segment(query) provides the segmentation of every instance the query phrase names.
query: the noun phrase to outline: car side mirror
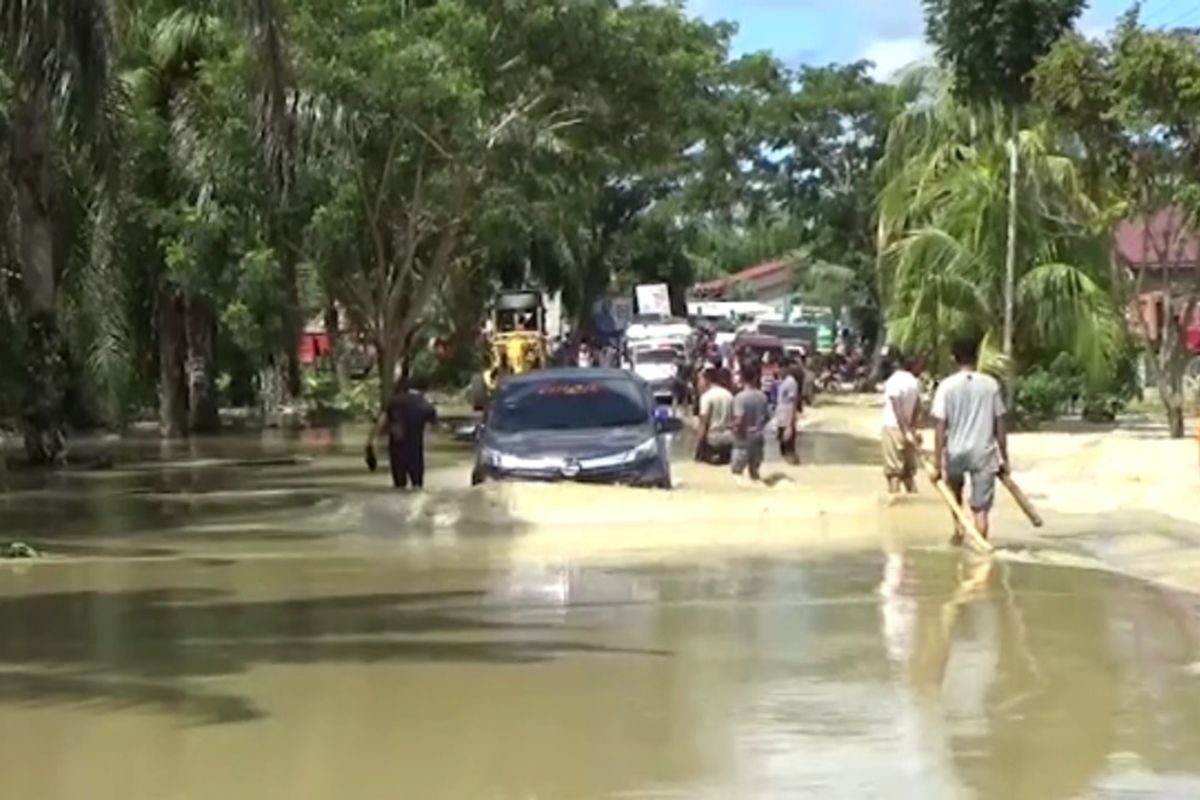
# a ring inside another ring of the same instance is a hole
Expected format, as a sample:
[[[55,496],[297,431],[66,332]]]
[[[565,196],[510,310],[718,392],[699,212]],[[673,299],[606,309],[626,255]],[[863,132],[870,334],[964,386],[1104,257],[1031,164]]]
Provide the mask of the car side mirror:
[[[657,432],[661,434],[674,434],[682,432],[685,426],[682,420],[676,417],[667,417],[656,421]]]

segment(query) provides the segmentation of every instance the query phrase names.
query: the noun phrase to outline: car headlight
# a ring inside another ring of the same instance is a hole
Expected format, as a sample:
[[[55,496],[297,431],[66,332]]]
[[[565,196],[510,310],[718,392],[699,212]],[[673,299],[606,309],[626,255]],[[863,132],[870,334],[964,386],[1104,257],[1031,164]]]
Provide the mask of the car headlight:
[[[500,468],[503,460],[502,454],[495,450],[485,446],[481,446],[479,454],[479,460],[481,465],[492,468]]]
[[[612,455],[582,461],[580,466],[586,469],[598,469],[620,467],[655,457],[658,453],[658,443],[656,437],[652,437],[636,447],[626,451]]]
[[[658,442],[657,437],[652,437],[625,454],[626,463],[630,463],[651,458],[657,456],[658,452]]]
[[[554,470],[562,465],[562,459],[550,457],[523,457],[502,452],[485,446],[481,446],[479,460],[482,465],[490,468],[504,471],[517,470]]]

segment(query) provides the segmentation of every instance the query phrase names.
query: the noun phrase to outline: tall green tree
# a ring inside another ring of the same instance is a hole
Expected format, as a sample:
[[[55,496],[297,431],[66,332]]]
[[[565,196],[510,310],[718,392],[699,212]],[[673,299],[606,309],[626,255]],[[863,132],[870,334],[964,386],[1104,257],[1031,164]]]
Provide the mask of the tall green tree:
[[[1108,43],[1073,37],[1063,40],[1037,69],[1037,97],[1046,112],[1072,140],[1093,177],[1092,188],[1109,210],[1112,223],[1126,218],[1134,230],[1141,230],[1146,255],[1158,268],[1131,273],[1114,260],[1112,272],[1121,303],[1132,303],[1144,292],[1161,298],[1161,330],[1150,329],[1141,313],[1133,318],[1165,410],[1172,437],[1184,435],[1184,403],[1183,378],[1189,358],[1186,329],[1200,301],[1200,272],[1189,264],[1200,232],[1200,133],[1195,126],[1200,114],[1200,36],[1193,30],[1154,31],[1140,25],[1136,8],[1122,20]]]
[[[1003,346],[1005,353],[1011,354],[1014,334],[1018,242],[1020,147],[1018,142],[1022,110],[1029,102],[1032,85],[1032,72],[1038,61],[1072,25],[1084,8],[1086,0],[923,0],[928,38],[934,45],[939,59],[950,71],[954,95],[967,104],[981,106],[998,105],[1007,113],[1009,128],[1009,158],[1007,240],[1005,255],[1005,277]]]
[[[1011,141],[1007,112],[995,104],[988,110],[961,104],[935,70],[909,77],[924,86],[923,94],[893,125],[881,174],[888,176],[879,196],[880,233],[888,252],[889,315],[892,339],[908,347],[939,356],[953,335],[983,330],[994,342],[1002,337],[1006,322],[1007,274],[999,269],[1007,246],[1008,189],[1004,173]],[[1028,254],[1014,276],[1017,330],[1012,353],[1026,364],[1048,351],[1069,350],[1080,358],[1097,384],[1107,379],[1122,336],[1122,324],[1112,299],[1104,219],[1086,192],[1071,159],[1053,149],[1052,138],[1041,128],[1019,130],[1017,142],[1025,168],[1019,173],[1022,202],[1016,228]]]
[[[66,146],[103,157],[105,114],[111,70],[112,29],[106,0],[24,0],[5,4],[0,12],[0,67],[9,82],[10,116],[8,135],[3,139],[13,195],[18,245],[16,249],[22,275],[26,398],[23,418],[26,453],[33,463],[44,464],[56,462],[64,454],[64,405],[66,370],[58,304],[58,272],[64,255],[58,245],[54,183],[55,159]]]
[[[545,74],[525,62],[524,48],[530,25],[546,25],[553,16],[511,14],[462,2],[421,7],[383,2],[356,6],[313,0],[297,7],[295,30],[304,50],[300,67],[319,95],[336,99],[341,115],[328,131],[328,199],[320,205],[308,229],[309,248],[328,288],[375,347],[383,394],[389,394],[396,368],[411,350],[421,319],[446,283],[465,275],[473,232],[484,225],[489,214],[502,212],[511,196],[504,178],[516,182],[530,165],[529,157],[563,147],[558,136],[578,123],[578,113]]]
[[[701,220],[688,251],[698,270],[707,276],[732,271],[775,258],[794,262],[799,293],[814,303],[861,307],[873,323],[884,307],[876,251],[875,197],[879,179],[875,167],[884,153],[888,129],[911,91],[873,80],[868,62],[790,69],[762,54],[736,63],[729,68],[732,78],[711,115],[731,128],[715,141],[734,143],[717,149],[722,158],[703,157],[696,185],[706,190],[704,198],[724,201],[724,209],[693,205]]]
[[[292,207],[295,96],[284,51],[279,13],[273,2],[251,2],[154,0],[137,5],[123,20],[123,80],[130,93],[130,152],[131,230],[124,244],[133,257],[127,268],[154,289],[152,337],[156,344],[160,428],[165,437],[216,430],[219,425],[217,387],[220,350],[252,350],[254,362],[292,363],[297,357],[297,321],[302,315],[293,249],[284,246],[288,233],[298,238]],[[272,334],[269,348],[262,339],[267,327]]]
[[[309,250],[327,285],[375,346],[385,391],[414,342],[418,326],[445,284],[474,274],[481,260],[522,264],[514,281],[540,277],[565,294],[579,312],[621,272],[639,269],[626,249],[643,217],[664,204],[681,182],[703,91],[725,62],[725,31],[690,19],[676,6],[623,5],[607,0],[500,5],[479,0],[408,6],[382,2],[355,6],[313,0],[299,5],[295,18],[299,72],[317,94],[335,100],[341,113],[328,156],[328,197],[309,226]]]

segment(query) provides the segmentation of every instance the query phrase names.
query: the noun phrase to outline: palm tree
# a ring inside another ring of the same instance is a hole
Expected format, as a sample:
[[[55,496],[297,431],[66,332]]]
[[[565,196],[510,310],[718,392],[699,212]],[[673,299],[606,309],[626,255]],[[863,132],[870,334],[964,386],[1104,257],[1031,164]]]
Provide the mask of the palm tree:
[[[144,119],[143,126],[159,131],[139,160],[149,163],[136,188],[147,200],[167,210],[177,203],[208,215],[215,213],[213,150],[208,132],[211,123],[201,82],[201,64],[218,60],[223,50],[223,22],[218,16],[196,8],[176,8],[163,14],[148,9],[129,22],[126,41],[131,67],[122,77],[131,97],[134,120]],[[156,243],[148,281],[153,285],[157,347],[160,434],[173,439],[191,430],[211,430],[217,426],[217,410],[212,389],[212,314],[208,300],[196,286],[185,286],[167,267],[166,247],[176,232],[164,230],[164,222],[157,222],[147,236]]]
[[[154,50],[148,65],[185,72],[200,55],[194,48],[208,28],[198,24],[223,11],[240,13],[257,89],[247,113],[254,114],[262,163],[277,198],[284,197],[290,187],[292,136],[289,74],[280,15],[274,0],[120,3],[113,0],[6,0],[0,5],[0,86],[4,88],[8,107],[0,111],[0,227],[14,242],[9,257],[20,267],[25,389],[24,416],[26,450],[32,463],[56,463],[64,452],[63,405],[67,382],[67,351],[72,361],[102,373],[94,379],[98,389],[130,362],[130,353],[119,351],[125,331],[114,303],[113,240],[121,187],[114,166],[128,110],[120,101],[127,84],[113,80],[115,29],[123,45],[135,51],[150,30]],[[74,338],[84,339],[79,353],[65,345],[64,325],[82,320]],[[64,268],[81,260],[83,269],[70,268],[72,286],[63,287]],[[83,199],[82,208],[64,209],[64,196]],[[102,170],[85,177],[75,173],[82,163]],[[293,301],[296,296],[294,273],[288,280]],[[80,332],[100,331],[106,335],[90,338]],[[74,219],[70,211],[82,211],[85,219]]]
[[[101,131],[110,75],[112,35],[107,0],[7,0],[0,8],[0,68],[12,84],[10,129],[3,141],[13,194],[24,303],[27,395],[24,417],[26,454],[33,463],[44,464],[59,461],[64,451],[63,418],[65,368],[59,318],[56,268],[61,257],[56,239],[53,176],[56,148],[71,144],[86,152],[98,152],[96,144],[108,141]]]
[[[1004,328],[1005,269],[1007,245],[1009,132],[1004,110],[970,111],[954,101],[937,70],[924,69],[908,77],[923,86],[920,96],[894,123],[881,169],[884,184],[878,198],[880,241],[884,250],[890,301],[891,337],[899,344],[938,352],[952,334],[974,329],[998,341]],[[1016,291],[1016,354],[1026,357],[1052,350],[1068,350],[1077,356],[1097,382],[1107,376],[1124,332],[1110,286],[1104,220],[1081,186],[1072,160],[1051,150],[1046,132],[1036,128],[1021,130],[1016,142],[1023,167],[1020,177],[1019,240]]]

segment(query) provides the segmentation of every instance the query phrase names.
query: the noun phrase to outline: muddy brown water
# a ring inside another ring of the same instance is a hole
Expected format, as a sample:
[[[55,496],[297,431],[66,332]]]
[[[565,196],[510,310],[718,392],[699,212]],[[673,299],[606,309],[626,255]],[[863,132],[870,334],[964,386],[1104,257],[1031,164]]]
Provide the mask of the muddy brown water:
[[[141,444],[121,445],[112,471],[9,477],[0,499],[0,539],[25,538],[48,551],[42,561],[0,563],[0,763],[4,798],[219,798],[223,800],[337,798],[955,798],[1200,797],[1200,643],[1195,636],[1196,600],[1116,575],[1008,553],[984,562],[940,547],[691,551],[628,558],[590,546],[605,528],[560,532],[566,544],[541,557],[519,520],[458,519],[410,527],[412,500],[391,495],[361,469],[357,434],[340,438],[230,440],[166,454]],[[854,462],[867,445],[813,436],[809,456],[819,463]],[[451,487],[465,479],[461,449],[436,447],[436,478]],[[475,494],[458,488],[434,495],[435,507],[476,503]],[[667,502],[659,493],[631,492],[630,505]],[[562,486],[563,503],[586,503],[588,493]]]

